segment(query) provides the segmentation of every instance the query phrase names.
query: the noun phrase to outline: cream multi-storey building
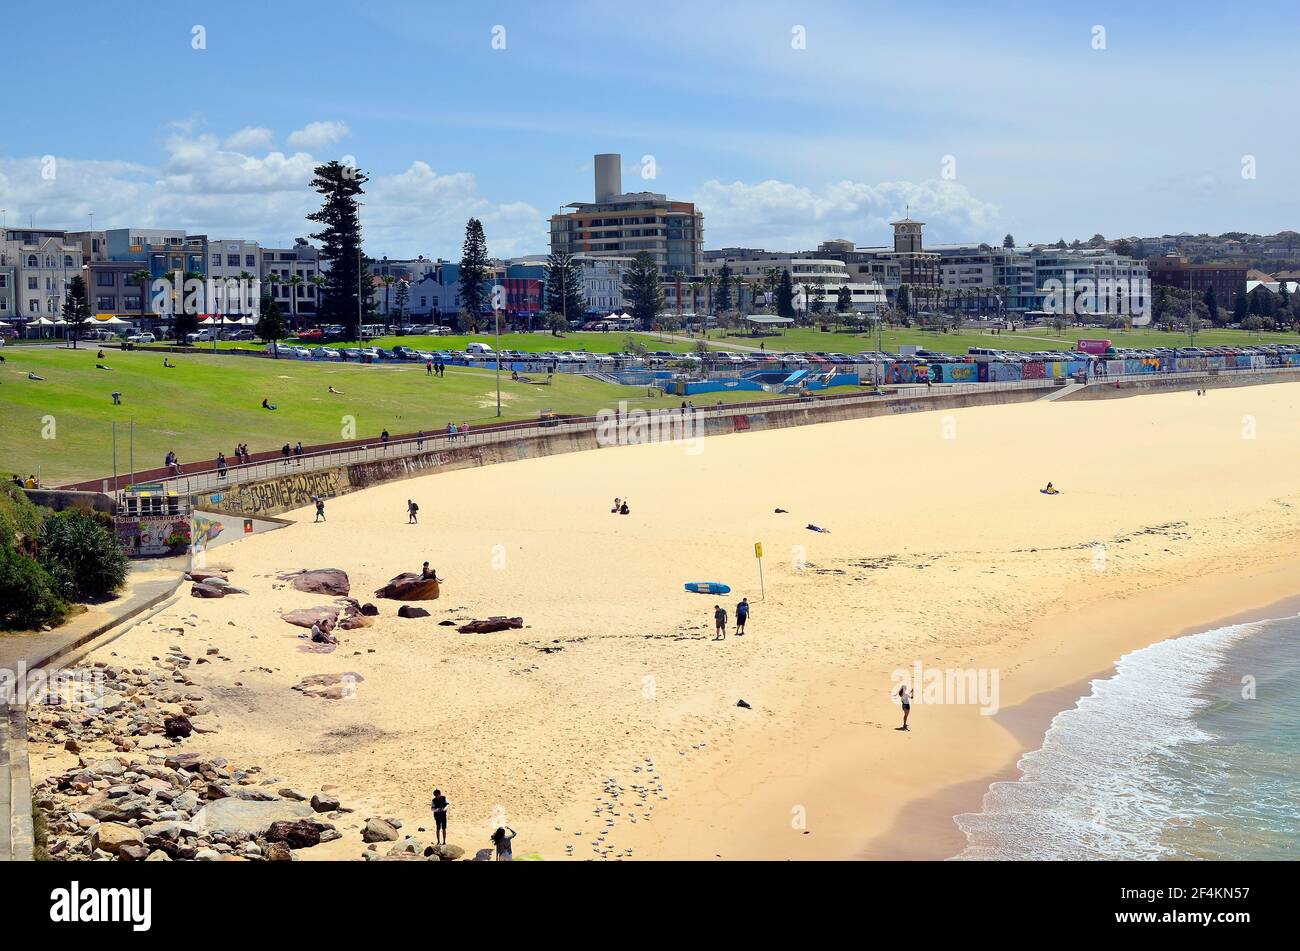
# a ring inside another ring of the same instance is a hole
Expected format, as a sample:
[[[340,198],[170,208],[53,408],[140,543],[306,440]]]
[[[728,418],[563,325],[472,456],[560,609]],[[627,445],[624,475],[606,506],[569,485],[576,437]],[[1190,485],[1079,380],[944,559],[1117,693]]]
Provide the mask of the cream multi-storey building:
[[[59,320],[68,287],[73,277],[80,275],[82,263],[82,247],[70,240],[63,229],[4,228],[0,230],[0,255],[15,268],[14,311],[12,316],[29,320],[43,318]]]

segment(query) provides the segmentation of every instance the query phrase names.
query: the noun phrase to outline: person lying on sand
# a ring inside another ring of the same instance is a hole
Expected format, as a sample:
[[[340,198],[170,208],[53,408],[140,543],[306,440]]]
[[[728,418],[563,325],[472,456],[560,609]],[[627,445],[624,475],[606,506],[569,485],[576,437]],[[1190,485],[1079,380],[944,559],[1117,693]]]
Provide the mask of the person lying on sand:
[[[830,533],[829,530],[811,523],[810,523],[805,526],[809,530],[820,533]]]

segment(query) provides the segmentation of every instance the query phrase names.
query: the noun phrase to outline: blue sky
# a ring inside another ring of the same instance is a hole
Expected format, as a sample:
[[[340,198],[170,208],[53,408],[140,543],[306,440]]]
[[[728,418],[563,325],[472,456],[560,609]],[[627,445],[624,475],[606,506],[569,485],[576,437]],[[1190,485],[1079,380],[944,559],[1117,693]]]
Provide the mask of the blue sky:
[[[699,202],[706,214],[706,246],[743,245],[802,250],[832,236],[879,244],[904,206],[928,222],[927,240],[998,240],[1009,230],[1022,241],[1187,231],[1273,231],[1300,226],[1300,130],[1292,54],[1300,22],[1296,5],[961,3],[336,3],[222,4],[65,5],[57,19],[37,4],[7,5],[9,74],[8,121],[0,126],[0,205],[9,224],[85,227],[158,226],[279,243],[308,232],[310,167],[322,160],[350,155],[373,177],[364,216],[368,250],[392,256],[457,256],[466,217],[482,217],[494,254],[544,252],[548,217],[566,202],[591,198],[591,154],[622,152],[625,187]],[[639,175],[644,156],[653,156],[654,179]],[[194,27],[203,27],[206,49],[193,49]],[[504,28],[504,49],[492,48],[495,27]],[[1253,157],[1255,178],[1241,175],[1245,156]]]

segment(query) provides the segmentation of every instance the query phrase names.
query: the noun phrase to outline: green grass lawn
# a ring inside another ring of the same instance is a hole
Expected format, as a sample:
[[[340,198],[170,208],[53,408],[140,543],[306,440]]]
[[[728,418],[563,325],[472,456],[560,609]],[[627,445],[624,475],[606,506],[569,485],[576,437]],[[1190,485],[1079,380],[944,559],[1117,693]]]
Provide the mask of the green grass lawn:
[[[1115,346],[1132,348],[1187,345],[1187,334],[1154,330],[1114,331],[1073,327],[1061,334],[1047,327],[998,334],[969,330],[953,333],[907,329],[885,329],[883,333],[884,350],[896,353],[901,345],[914,345],[938,352],[964,354],[972,346],[1027,351],[1073,349],[1078,339],[1110,339]],[[781,334],[759,338],[742,335],[725,335],[717,331],[710,333],[710,345],[724,350],[730,345],[757,347],[761,340],[768,351],[815,351],[852,353],[879,349],[876,332],[825,332],[812,328],[793,328]],[[1300,343],[1300,335],[1285,333],[1255,333],[1231,330],[1209,330],[1196,333],[1195,341],[1198,346],[1247,345],[1277,342]]]
[[[626,350],[630,335],[650,349],[684,353],[694,348],[692,343],[667,340],[661,334],[616,332],[570,332],[561,336],[539,333],[503,333],[500,338],[500,348],[529,352],[583,350],[593,353],[608,353]],[[438,350],[463,351],[469,342],[480,342],[496,348],[495,336],[489,333],[473,335],[463,334],[441,336],[415,335],[368,338],[365,345],[391,348],[397,344],[423,350]],[[264,351],[266,345],[260,341],[217,341],[216,350],[242,349]],[[281,342],[285,346],[316,346],[320,344],[289,339]],[[357,347],[355,340],[324,344],[336,348]],[[194,344],[194,350],[213,350],[213,342]],[[173,342],[158,342],[155,347],[175,346]]]
[[[38,473],[48,485],[113,474],[112,423],[117,422],[117,469],[128,473],[127,437],[130,420],[135,419],[135,465],[138,470],[160,467],[167,452],[174,449],[183,464],[213,457],[219,449],[229,456],[242,440],[256,453],[301,440],[305,446],[344,440],[344,416],[355,417],[355,438],[375,437],[386,428],[394,435],[443,429],[451,422],[479,425],[497,420],[494,372],[449,366],[444,377],[427,377],[421,364],[377,366],[200,354],[170,354],[175,369],[164,369],[161,353],[108,351],[100,362],[93,347],[78,349],[5,349],[6,362],[0,370],[0,475]],[[616,386],[576,375],[556,374],[552,386],[514,383],[503,373],[501,387],[504,420],[535,419],[542,411],[589,415],[626,400],[631,407],[665,407],[676,404],[675,397],[648,397],[646,388]],[[696,405],[777,398],[763,392],[732,392],[696,397]],[[273,412],[260,408],[264,397],[279,408]],[[122,406],[112,405],[112,391],[122,392]],[[40,382],[27,380],[29,370],[45,378]],[[97,361],[113,370],[96,370]]]

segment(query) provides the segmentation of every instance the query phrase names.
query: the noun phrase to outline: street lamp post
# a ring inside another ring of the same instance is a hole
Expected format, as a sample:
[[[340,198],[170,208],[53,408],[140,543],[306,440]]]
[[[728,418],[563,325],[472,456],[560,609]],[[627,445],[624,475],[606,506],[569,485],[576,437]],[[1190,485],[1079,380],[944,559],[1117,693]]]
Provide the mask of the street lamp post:
[[[500,380],[501,368],[500,335],[500,311],[498,294],[494,287],[493,304],[495,331],[496,377],[496,398],[497,408],[496,415],[499,419],[502,415]]]

